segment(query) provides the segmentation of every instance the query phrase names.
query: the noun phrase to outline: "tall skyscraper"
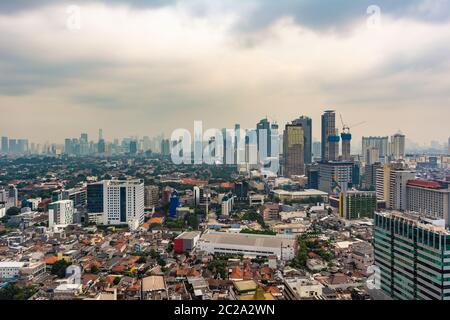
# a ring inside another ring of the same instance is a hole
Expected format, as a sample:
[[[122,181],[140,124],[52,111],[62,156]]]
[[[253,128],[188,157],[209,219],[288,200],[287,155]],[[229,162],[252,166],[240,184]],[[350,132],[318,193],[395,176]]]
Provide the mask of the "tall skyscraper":
[[[308,117],[304,116],[301,116],[301,117],[293,121],[292,124],[296,125],[300,125],[303,127],[304,137],[304,164],[311,164],[312,162],[312,119]]]
[[[337,132],[335,124],[335,112],[330,110],[326,110],[322,116],[322,161],[334,161],[338,159],[339,153],[339,144],[340,138]]]
[[[284,145],[283,149],[284,155],[284,174],[286,177],[290,177],[294,175],[304,175],[305,172],[304,167],[304,129],[301,124],[287,124],[285,128],[283,141]]]
[[[89,184],[87,188],[87,204],[88,214],[93,213],[101,214],[102,218],[102,223],[108,225],[115,225],[128,224],[132,227],[143,223],[144,219],[144,184],[142,180],[129,180],[125,181],[115,180],[105,180],[93,184]]]
[[[391,137],[390,149],[391,156],[395,159],[403,159],[405,156],[405,135],[401,134],[402,133],[397,133]]]
[[[266,118],[260,121],[256,126],[257,139],[257,143],[258,157],[260,152],[264,152],[268,156],[272,156],[272,137],[277,138],[278,132],[279,127],[277,123],[270,123],[268,119]],[[265,136],[263,136],[263,130],[265,130]],[[274,149],[274,153],[278,152]]]

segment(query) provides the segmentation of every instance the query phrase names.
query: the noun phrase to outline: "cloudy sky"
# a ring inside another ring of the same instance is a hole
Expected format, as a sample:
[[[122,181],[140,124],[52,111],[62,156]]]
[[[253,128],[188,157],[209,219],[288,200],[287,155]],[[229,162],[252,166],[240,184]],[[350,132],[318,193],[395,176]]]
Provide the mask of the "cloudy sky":
[[[450,0],[342,0],[330,1],[308,0],[220,0],[87,1],[18,0],[0,2],[0,134],[18,138],[27,137],[36,142],[62,142],[65,137],[75,137],[86,131],[96,140],[98,128],[103,128],[106,139],[138,135],[154,135],[164,132],[168,137],[174,128],[192,128],[194,120],[204,120],[204,127],[232,128],[236,122],[249,129],[266,116],[282,125],[303,114],[313,117],[315,137],[319,137],[320,114],[327,109],[336,109],[349,125],[367,121],[352,130],[357,140],[362,135],[390,135],[400,130],[413,140],[422,143],[432,140],[445,141],[450,135]],[[379,19],[376,10],[368,9],[370,5],[377,5],[381,11]]]

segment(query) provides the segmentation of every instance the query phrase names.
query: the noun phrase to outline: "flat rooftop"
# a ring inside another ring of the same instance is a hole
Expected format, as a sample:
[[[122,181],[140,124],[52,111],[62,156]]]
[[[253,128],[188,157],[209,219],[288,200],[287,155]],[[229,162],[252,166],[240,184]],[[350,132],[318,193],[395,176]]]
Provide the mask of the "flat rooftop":
[[[321,190],[311,189],[307,189],[299,191],[289,191],[278,189],[273,191],[274,193],[279,195],[294,196],[328,196],[328,193],[320,191]]]
[[[209,232],[205,233],[201,236],[202,241],[217,244],[221,244],[241,246],[265,247],[268,248],[279,248],[282,246],[286,247],[288,246],[293,247],[295,244],[295,238],[289,237],[276,236],[266,235],[261,235],[234,233],[213,232]]]
[[[184,232],[175,238],[178,239],[193,239],[199,235],[200,233],[201,232],[192,231],[190,232]]]

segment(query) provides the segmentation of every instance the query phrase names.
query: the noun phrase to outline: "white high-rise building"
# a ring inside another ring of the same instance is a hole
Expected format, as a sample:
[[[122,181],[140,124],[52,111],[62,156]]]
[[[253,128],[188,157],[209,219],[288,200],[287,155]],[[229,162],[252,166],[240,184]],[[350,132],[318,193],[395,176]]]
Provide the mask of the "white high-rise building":
[[[61,201],[54,202],[49,205],[49,226],[50,228],[56,225],[63,225],[72,224],[74,220],[74,206],[72,200],[59,200]]]
[[[103,224],[110,225],[117,225],[128,224],[133,229],[144,222],[144,184],[143,180],[129,180],[125,181],[115,180],[105,180],[100,182],[88,185],[87,191],[88,205],[88,214],[97,214],[101,213]]]

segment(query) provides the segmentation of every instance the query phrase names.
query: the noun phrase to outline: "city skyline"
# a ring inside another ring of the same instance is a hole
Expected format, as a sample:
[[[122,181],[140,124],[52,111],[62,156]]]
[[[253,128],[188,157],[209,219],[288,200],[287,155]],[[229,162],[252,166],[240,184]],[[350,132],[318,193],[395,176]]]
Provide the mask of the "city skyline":
[[[450,3],[446,1],[409,1],[393,4],[383,0],[376,3],[381,12],[379,26],[369,27],[367,21],[374,16],[367,10],[372,3],[343,1],[333,5],[318,1],[291,2],[283,1],[275,6],[269,1],[232,2],[208,1],[181,2],[177,1],[106,2],[78,1],[80,26],[76,27],[76,13],[67,1],[41,1],[0,4],[0,50],[2,74],[9,75],[0,80],[0,112],[17,120],[2,123],[2,135],[20,138],[29,137],[40,143],[54,140],[55,134],[62,137],[76,137],[82,130],[93,136],[102,127],[108,139],[127,136],[154,136],[162,132],[168,137],[174,128],[190,128],[194,120],[202,120],[208,128],[233,127],[235,122],[250,129],[265,115],[283,125],[303,114],[313,118],[313,137],[320,137],[319,118],[325,109],[336,109],[349,124],[367,122],[351,131],[354,136],[391,135],[400,130],[410,139],[420,144],[434,140],[447,141],[449,135],[447,121],[450,116],[449,67],[447,58],[450,52]]]

